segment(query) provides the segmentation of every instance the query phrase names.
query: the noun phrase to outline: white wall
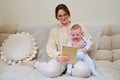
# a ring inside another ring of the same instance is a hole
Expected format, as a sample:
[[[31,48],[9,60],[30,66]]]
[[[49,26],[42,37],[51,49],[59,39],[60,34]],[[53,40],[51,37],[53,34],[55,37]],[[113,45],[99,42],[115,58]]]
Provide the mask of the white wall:
[[[5,15],[6,23],[16,24],[17,23],[52,23],[57,22],[57,21],[54,16],[54,12],[56,5],[62,3],[66,4],[69,8],[71,12],[71,20],[75,22],[88,23],[120,23],[120,0],[4,0],[5,2]]]
[[[4,15],[4,1],[2,0],[0,0],[0,25],[4,24],[4,18],[5,20]]]

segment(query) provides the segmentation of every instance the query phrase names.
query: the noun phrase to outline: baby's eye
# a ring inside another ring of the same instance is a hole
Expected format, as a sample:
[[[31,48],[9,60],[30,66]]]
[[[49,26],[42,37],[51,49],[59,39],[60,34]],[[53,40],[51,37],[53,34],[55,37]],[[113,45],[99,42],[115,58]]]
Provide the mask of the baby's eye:
[[[71,35],[74,36],[76,35]]]
[[[79,36],[79,34],[76,35]]]

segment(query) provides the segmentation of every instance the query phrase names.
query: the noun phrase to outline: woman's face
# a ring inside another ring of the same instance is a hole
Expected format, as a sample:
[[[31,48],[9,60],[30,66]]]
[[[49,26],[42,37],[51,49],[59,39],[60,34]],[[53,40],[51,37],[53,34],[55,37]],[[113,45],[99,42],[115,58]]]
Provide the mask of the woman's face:
[[[59,20],[61,24],[66,25],[69,23],[69,18],[70,18],[68,14],[67,16],[67,13],[63,10],[61,9],[58,11],[57,18]]]

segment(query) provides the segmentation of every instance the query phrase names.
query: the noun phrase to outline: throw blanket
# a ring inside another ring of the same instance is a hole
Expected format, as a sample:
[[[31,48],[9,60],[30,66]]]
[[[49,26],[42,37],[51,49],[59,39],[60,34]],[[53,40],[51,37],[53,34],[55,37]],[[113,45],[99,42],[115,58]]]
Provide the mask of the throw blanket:
[[[18,64],[14,64],[16,65],[10,65],[5,67],[0,73],[0,80],[113,80],[110,74],[104,72],[100,69],[96,69],[98,70],[99,70],[99,71],[101,75],[99,76],[92,76],[88,78],[82,78],[70,76],[62,75],[61,76],[56,78],[52,78],[46,77],[41,74],[40,73],[38,70],[31,67]]]

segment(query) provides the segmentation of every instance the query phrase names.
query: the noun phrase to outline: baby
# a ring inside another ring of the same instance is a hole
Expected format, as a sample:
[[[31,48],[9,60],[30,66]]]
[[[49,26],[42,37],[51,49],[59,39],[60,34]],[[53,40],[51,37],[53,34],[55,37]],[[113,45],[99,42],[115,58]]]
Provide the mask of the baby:
[[[80,25],[76,24],[72,26],[71,31],[70,33],[71,37],[68,42],[67,45],[70,46],[75,46],[79,49],[77,51],[77,55],[76,59],[79,60],[85,61],[85,62],[89,67],[91,71],[92,75],[96,76],[99,75],[96,71],[95,68],[94,63],[90,57],[89,56],[87,52],[91,46],[91,42],[88,38],[84,37],[83,36],[82,27]],[[71,75],[72,71],[72,65],[73,67],[72,63],[68,63],[67,65],[67,69],[66,73],[70,75]],[[86,43],[86,46],[83,48],[79,48],[79,47],[81,43]]]

